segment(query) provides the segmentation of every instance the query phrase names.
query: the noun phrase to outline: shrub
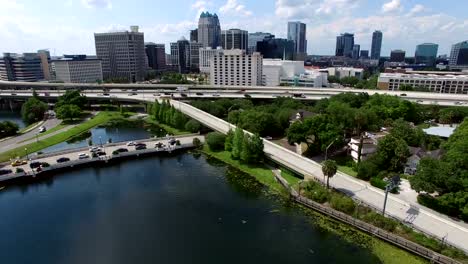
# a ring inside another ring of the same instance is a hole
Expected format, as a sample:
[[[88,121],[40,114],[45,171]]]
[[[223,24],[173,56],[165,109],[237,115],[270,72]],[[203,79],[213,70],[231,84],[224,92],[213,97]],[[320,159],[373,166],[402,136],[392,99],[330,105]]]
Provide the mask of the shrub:
[[[50,164],[46,162],[42,162],[41,165],[41,166],[45,168],[50,167]]]
[[[193,133],[199,132],[201,129],[201,124],[197,121],[193,119],[190,119],[185,125],[185,130],[186,130]]]
[[[217,132],[212,132],[208,134],[206,138],[206,141],[209,147],[212,151],[219,151],[224,150],[224,145],[226,138],[226,136],[221,133]]]
[[[354,211],[356,206],[351,198],[342,195],[334,194],[331,196],[330,203],[331,207],[339,211],[343,212],[347,214],[352,214]]]
[[[368,223],[386,230],[392,232],[395,230],[398,224],[397,222],[391,219],[387,218],[382,215],[372,211],[362,216],[361,219]]]
[[[194,138],[192,142],[195,147],[198,148],[202,145],[202,144],[199,138]]]
[[[119,152],[116,150],[115,149],[112,153],[112,155],[118,155],[121,153]]]
[[[385,190],[387,183],[385,181],[378,177],[372,177],[370,180],[370,184],[373,186],[383,190]]]
[[[378,173],[379,169],[377,165],[372,162],[368,161],[362,161],[357,167],[357,177],[360,179],[368,181],[369,179]]]
[[[309,181],[305,187],[304,188],[306,197],[307,197],[318,203],[324,203],[329,200],[329,192],[322,186],[318,183],[314,181]]]

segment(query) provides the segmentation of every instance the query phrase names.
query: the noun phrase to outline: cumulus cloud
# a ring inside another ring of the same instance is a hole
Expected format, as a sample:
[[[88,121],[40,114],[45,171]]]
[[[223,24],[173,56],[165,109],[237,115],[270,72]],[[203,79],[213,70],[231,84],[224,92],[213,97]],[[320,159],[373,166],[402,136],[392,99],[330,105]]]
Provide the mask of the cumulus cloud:
[[[410,16],[412,16],[420,13],[426,11],[426,8],[424,6],[420,4],[416,4],[410,11],[408,14]]]
[[[87,8],[93,9],[102,8],[108,8],[108,9],[112,8],[112,5],[111,0],[81,0],[81,3]]]
[[[389,13],[402,10],[402,6],[400,0],[391,0],[391,1],[384,4],[383,4],[382,8],[382,12],[385,13]]]
[[[276,8],[275,14],[281,18],[292,19],[309,19],[312,14],[320,15],[328,17],[331,16],[339,16],[349,12],[357,6],[359,0],[277,0],[275,4]]]
[[[251,16],[252,14],[252,12],[251,11],[246,9],[245,5],[238,3],[237,0],[227,0],[227,2],[222,6],[219,8],[220,13],[225,14],[237,15],[244,16]]]

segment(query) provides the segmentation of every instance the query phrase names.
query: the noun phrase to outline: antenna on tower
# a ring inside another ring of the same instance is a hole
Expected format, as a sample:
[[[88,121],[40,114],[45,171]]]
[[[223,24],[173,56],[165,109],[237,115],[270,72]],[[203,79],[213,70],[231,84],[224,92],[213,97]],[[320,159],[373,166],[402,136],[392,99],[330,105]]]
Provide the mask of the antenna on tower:
[[[286,57],[285,48],[284,46],[283,51],[283,60],[287,60],[284,58]]]

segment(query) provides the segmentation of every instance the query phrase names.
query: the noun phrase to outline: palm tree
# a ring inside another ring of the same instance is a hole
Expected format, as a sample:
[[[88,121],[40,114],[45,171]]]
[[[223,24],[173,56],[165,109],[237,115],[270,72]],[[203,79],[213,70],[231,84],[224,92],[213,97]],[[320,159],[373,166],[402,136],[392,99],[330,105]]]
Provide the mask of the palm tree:
[[[322,167],[322,171],[325,176],[327,176],[327,190],[329,187],[329,179],[335,175],[337,171],[337,165],[335,161],[333,160],[327,160],[323,163]]]

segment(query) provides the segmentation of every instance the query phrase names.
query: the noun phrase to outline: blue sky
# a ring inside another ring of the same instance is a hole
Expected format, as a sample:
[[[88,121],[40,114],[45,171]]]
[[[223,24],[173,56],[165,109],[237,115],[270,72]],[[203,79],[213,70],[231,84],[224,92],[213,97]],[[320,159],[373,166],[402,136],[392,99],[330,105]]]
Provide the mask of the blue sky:
[[[416,44],[427,42],[439,43],[439,54],[448,54],[452,44],[468,39],[468,1],[464,0],[272,0],[82,0],[0,0],[0,44],[0,52],[23,52],[49,48],[52,54],[60,55],[76,53],[95,54],[93,32],[102,32],[119,29],[126,29],[131,25],[138,25],[145,34],[145,41],[149,41],[167,44],[189,34],[189,30],[196,27],[199,14],[203,11],[215,12],[219,14],[222,29],[241,28],[252,32],[259,31],[270,32],[280,37],[285,37],[287,21],[299,20],[307,23],[308,54],[333,54],[335,49],[335,39],[337,34],[345,32],[355,33],[355,42],[361,45],[361,49],[369,49],[372,32],[376,29],[382,30],[384,34],[382,54],[387,56],[392,49],[402,49],[412,56]]]

